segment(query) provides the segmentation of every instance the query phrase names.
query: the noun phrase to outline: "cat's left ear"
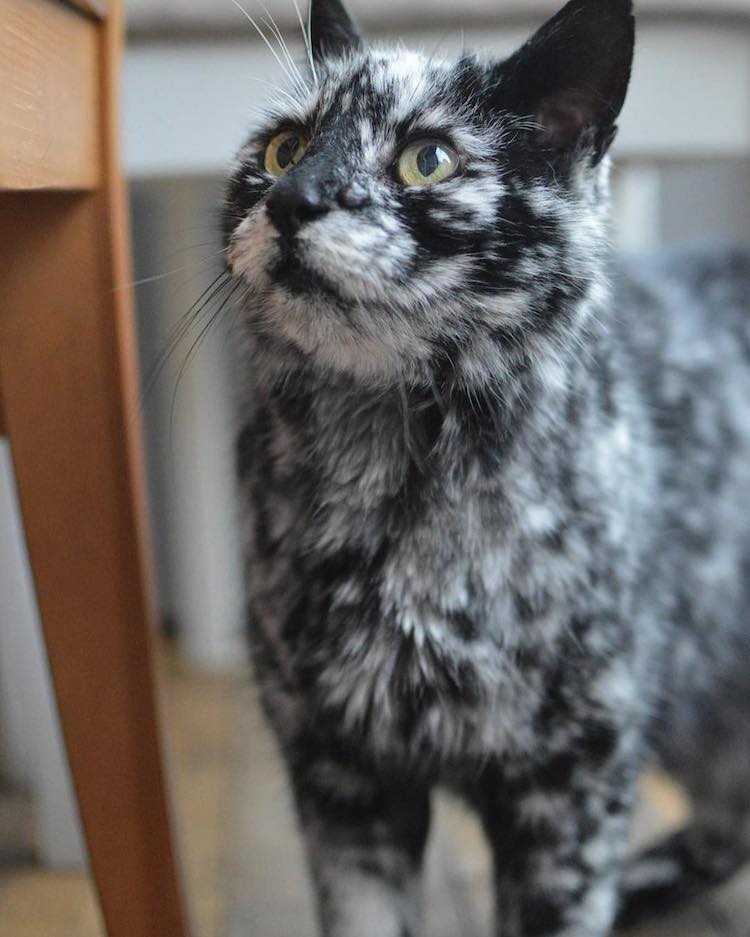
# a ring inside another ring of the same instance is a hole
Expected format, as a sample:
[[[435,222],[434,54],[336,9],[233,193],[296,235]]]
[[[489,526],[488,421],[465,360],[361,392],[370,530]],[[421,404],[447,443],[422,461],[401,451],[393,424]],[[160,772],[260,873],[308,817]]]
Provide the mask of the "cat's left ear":
[[[339,57],[358,49],[363,45],[363,40],[357,28],[340,0],[310,0],[309,20],[310,26],[310,40],[313,57],[318,60],[328,57]]]
[[[623,105],[630,77],[634,44],[634,20],[631,0],[572,0],[550,20],[513,56],[499,67],[497,92],[503,103],[508,102],[519,114],[532,117],[541,127],[549,143],[559,151],[569,150],[584,138],[593,150],[592,161],[595,165],[606,152],[616,132],[615,122]]]

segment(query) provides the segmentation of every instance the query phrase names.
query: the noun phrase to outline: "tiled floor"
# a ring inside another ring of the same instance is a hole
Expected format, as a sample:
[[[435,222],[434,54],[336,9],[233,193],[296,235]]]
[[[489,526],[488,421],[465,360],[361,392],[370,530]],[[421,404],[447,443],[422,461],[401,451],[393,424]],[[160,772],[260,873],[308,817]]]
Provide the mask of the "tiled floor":
[[[244,678],[187,675],[175,664],[168,664],[167,709],[171,754],[174,761],[181,836],[197,937],[308,937],[313,934],[311,900],[282,775],[274,747],[265,730],[252,691]],[[427,863],[426,912],[428,937],[489,937],[490,898],[487,853],[476,823],[448,799],[439,802]],[[51,874],[27,865],[0,871],[0,937],[104,937],[93,893],[85,874]],[[748,937],[750,933],[750,873],[746,873],[703,904],[629,937]],[[651,776],[644,784],[644,799],[637,826],[638,838],[679,822],[686,808],[677,792],[667,783]],[[10,832],[10,815],[8,802],[0,812],[0,857]]]

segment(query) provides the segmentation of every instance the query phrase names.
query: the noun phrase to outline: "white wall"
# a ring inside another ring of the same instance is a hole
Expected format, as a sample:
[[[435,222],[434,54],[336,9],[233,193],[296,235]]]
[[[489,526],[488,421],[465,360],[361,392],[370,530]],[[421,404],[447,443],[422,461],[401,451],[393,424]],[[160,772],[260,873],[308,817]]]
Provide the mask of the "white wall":
[[[218,310],[228,290],[220,291],[213,301],[190,311],[193,304],[222,268],[218,231],[219,184],[214,180],[184,178],[132,185],[136,275],[139,279],[157,275],[158,279],[136,287],[142,372],[147,385],[143,402],[147,441],[149,487],[156,549],[160,605],[163,616],[179,625],[182,648],[190,662],[208,668],[232,668],[245,661],[244,598],[238,541],[238,506],[234,476],[235,417],[231,401],[232,372],[235,362],[226,330],[232,327],[233,306]],[[172,348],[171,341],[188,314],[192,325]],[[156,361],[159,373],[150,381]]]
[[[347,8],[358,22],[371,29],[386,24],[454,23],[459,13],[464,22],[480,20],[487,24],[528,17],[538,21],[551,14],[563,5],[564,0],[419,0],[418,4],[404,0],[381,0],[376,4],[369,0],[345,0]],[[242,15],[230,0],[218,3],[214,0],[127,0],[128,21],[132,29],[140,33],[157,30],[209,30],[229,32],[236,29]],[[636,10],[642,14],[696,14],[704,17],[713,13],[745,17],[750,15],[750,0],[636,0]],[[264,4],[282,27],[293,28],[296,23],[296,13],[293,0],[264,0]],[[256,0],[241,0],[241,5],[253,15],[263,9]],[[298,0],[299,9],[306,12],[308,0]]]
[[[127,173],[137,177],[207,175],[224,173],[234,153],[273,92],[268,83],[285,84],[281,70],[245,20],[235,38],[213,41],[132,43],[127,52],[124,76],[124,144]],[[640,28],[632,83],[622,117],[616,152],[625,158],[671,159],[688,157],[741,156],[750,152],[750,17],[743,27],[731,22],[645,22]],[[516,47],[528,33],[517,26],[503,29],[433,28],[403,35],[404,41],[432,50],[438,47],[447,55],[463,46],[505,53]],[[290,42],[300,53],[299,34],[289,30]]]

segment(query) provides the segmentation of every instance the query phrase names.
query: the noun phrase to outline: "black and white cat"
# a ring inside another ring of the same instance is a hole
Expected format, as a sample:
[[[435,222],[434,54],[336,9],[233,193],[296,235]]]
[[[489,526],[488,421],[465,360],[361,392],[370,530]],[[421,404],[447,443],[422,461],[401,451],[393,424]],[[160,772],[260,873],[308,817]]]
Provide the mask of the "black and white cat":
[[[247,499],[248,572],[254,653],[266,710],[283,749],[308,849],[325,937],[405,937],[419,933],[419,873],[428,828],[430,791],[439,784],[451,787],[479,812],[494,852],[500,937],[605,937],[617,918],[627,923],[727,877],[750,855],[750,261],[742,254],[670,258],[628,272],[613,268],[608,245],[608,151],[629,80],[634,34],[631,0],[574,0],[504,62],[466,56],[452,62],[364,44],[338,0],[312,0],[309,89],[283,97],[278,112],[240,151],[226,196],[225,225],[230,271],[245,287],[251,399],[239,447],[239,471]],[[636,777],[651,754],[682,780],[695,801],[691,825],[642,857],[625,859]]]

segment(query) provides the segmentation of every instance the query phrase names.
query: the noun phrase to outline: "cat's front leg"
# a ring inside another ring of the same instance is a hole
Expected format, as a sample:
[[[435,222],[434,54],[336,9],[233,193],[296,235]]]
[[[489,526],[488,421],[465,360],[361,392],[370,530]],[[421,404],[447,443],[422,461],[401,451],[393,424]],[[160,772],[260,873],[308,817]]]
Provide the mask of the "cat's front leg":
[[[617,905],[618,885],[628,837],[634,793],[635,770],[629,760],[620,760],[605,771],[593,769],[578,753],[560,753],[537,773],[519,782],[511,795],[501,783],[483,804],[485,824],[492,841],[496,869],[497,937],[606,937],[610,934]]]
[[[292,780],[317,899],[323,937],[417,937],[419,931],[421,862],[429,824],[429,791],[395,774],[384,779],[342,752],[332,753],[332,747],[319,739],[306,739],[303,752],[291,760]]]

